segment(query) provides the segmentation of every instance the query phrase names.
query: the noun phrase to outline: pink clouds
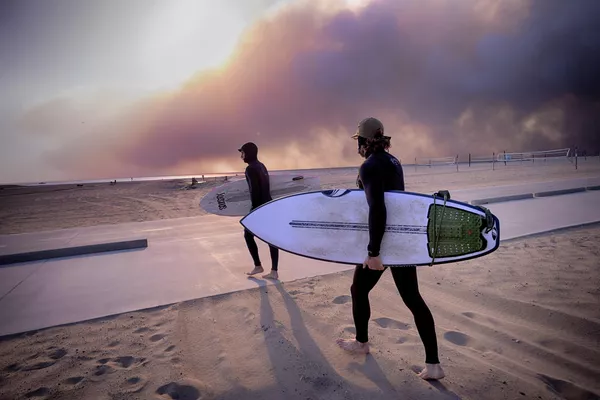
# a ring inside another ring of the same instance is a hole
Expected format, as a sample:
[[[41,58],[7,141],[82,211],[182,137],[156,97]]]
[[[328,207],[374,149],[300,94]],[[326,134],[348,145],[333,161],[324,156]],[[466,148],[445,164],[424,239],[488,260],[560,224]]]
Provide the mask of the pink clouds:
[[[575,145],[600,148],[598,136],[589,129],[598,125],[599,80],[591,71],[598,68],[598,29],[590,15],[600,7],[594,2],[583,2],[579,12],[560,0],[522,2],[415,0],[375,0],[357,13],[305,3],[289,7],[249,28],[231,59],[220,70],[201,72],[175,92],[160,94],[132,105],[66,142],[48,158],[63,169],[89,175],[188,173],[191,165],[209,173],[217,160],[240,169],[236,148],[249,139],[260,145],[259,155],[272,169],[358,164],[354,144],[349,138],[358,121],[369,114],[381,118],[392,136],[393,152],[409,160],[417,156],[444,156],[450,154],[560,147]],[[42,118],[39,110],[26,118],[30,125]]]

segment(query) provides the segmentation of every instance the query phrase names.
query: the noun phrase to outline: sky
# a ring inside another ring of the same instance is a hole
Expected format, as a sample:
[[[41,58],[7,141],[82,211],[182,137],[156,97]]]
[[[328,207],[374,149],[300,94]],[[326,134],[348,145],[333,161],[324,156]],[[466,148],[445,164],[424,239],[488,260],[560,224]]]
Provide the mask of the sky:
[[[598,0],[209,0],[5,0],[0,3],[0,183],[195,174],[244,170],[237,148],[249,140],[259,145],[259,157],[270,170],[353,166],[361,163],[351,136],[360,120],[370,115],[381,119],[392,140],[391,152],[407,164],[416,157],[487,155],[493,152],[545,150],[577,146],[590,152],[600,151],[600,26],[595,20],[600,13]]]

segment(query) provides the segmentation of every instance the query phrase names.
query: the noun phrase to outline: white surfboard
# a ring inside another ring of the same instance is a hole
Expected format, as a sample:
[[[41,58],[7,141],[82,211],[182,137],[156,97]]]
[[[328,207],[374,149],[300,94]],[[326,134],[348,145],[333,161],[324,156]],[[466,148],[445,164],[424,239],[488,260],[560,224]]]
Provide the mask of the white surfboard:
[[[381,247],[381,256],[384,266],[424,266],[466,260],[490,254],[498,248],[500,239],[499,219],[484,208],[453,200],[435,196],[409,192],[391,191],[385,193],[387,224]],[[284,251],[310,258],[331,262],[347,264],[362,264],[365,259],[369,240],[368,223],[368,205],[363,191],[358,189],[340,189],[336,190],[312,191],[283,197],[260,206],[241,219],[240,223],[260,239]]]
[[[250,212],[251,206],[251,200],[247,181],[243,178],[236,181],[229,182],[214,188],[201,199],[200,206],[206,211],[213,214],[225,216],[244,216]],[[271,197],[275,199],[292,194],[307,191],[313,191],[321,189],[319,178],[314,176],[306,176],[286,174],[269,176],[270,185]]]

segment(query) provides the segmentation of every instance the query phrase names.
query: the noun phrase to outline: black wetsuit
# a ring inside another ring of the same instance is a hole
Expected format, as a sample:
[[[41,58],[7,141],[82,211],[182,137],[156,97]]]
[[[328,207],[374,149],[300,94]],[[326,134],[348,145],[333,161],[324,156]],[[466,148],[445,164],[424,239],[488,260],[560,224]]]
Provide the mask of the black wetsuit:
[[[369,208],[369,242],[366,249],[372,257],[379,255],[380,248],[385,229],[387,212],[384,200],[384,192],[394,190],[404,191],[404,179],[402,166],[397,158],[383,150],[370,155],[360,167],[357,183],[359,187],[364,190]],[[416,267],[392,267],[391,271],[395,284],[405,304],[412,312],[417,329],[425,347],[426,357],[426,363],[434,364],[439,363],[435,327],[433,317],[428,307],[420,295],[418,287]],[[372,270],[357,264],[354,274],[353,282],[351,287],[353,316],[356,328],[356,340],[363,343],[368,342],[368,322],[370,318],[370,313],[369,293],[377,283],[384,271]]]
[[[245,156],[244,160],[248,163],[245,171],[245,175],[249,188],[251,199],[251,209],[250,211],[261,205],[266,203],[272,199],[270,192],[270,184],[268,171],[264,164],[258,161],[256,150],[252,148],[243,148]],[[254,262],[254,266],[261,266],[261,261],[259,255],[258,248],[253,234],[244,228],[244,237],[249,250]],[[278,271],[278,262],[279,250],[273,246],[269,246],[272,263],[272,270]]]

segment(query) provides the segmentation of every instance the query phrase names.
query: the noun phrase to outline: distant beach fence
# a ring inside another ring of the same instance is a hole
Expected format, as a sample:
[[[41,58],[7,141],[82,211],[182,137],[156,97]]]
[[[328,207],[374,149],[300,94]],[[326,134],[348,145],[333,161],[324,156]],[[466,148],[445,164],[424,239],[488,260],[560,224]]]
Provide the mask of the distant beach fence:
[[[455,165],[458,172],[458,160],[459,158],[457,154],[455,157],[428,158],[415,158],[414,166],[416,172],[418,167],[423,167],[425,166],[430,168],[436,166],[434,167],[445,166],[450,166]]]
[[[562,149],[550,150],[544,151],[522,152],[516,152],[508,153],[504,152],[497,155],[497,161],[506,163],[509,162],[519,162],[528,161],[535,162],[536,160],[541,161],[545,161],[549,159],[569,159],[571,152],[571,148],[564,148]]]
[[[497,164],[510,165],[516,163],[540,163],[564,160],[574,165],[577,170],[578,166],[578,159],[583,156],[587,161],[588,153],[580,154],[577,147],[573,149],[569,148],[563,148],[550,150],[521,152],[508,152],[504,151],[500,153],[493,152],[488,155],[476,155],[468,154],[468,159],[462,162],[459,161],[460,159],[459,155],[448,157],[415,157],[414,162],[415,172],[421,167],[430,167],[456,166],[456,170],[459,171],[459,165],[470,167],[473,164],[491,164],[492,169],[495,169]],[[600,153],[596,156],[600,162]]]

